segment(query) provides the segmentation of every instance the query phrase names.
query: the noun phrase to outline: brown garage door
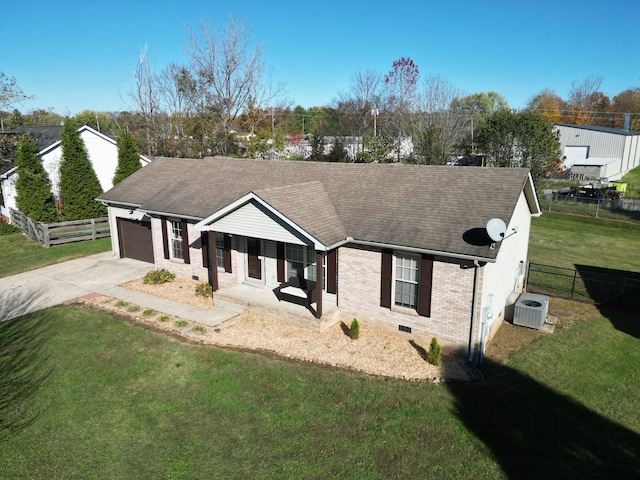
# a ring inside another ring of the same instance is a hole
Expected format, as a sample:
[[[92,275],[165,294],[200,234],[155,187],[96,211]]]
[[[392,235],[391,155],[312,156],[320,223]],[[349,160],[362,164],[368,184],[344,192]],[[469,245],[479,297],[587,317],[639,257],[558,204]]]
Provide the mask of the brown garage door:
[[[154,263],[153,248],[151,229],[151,222],[140,221],[118,218],[117,221],[119,236],[120,256],[139,260],[147,262]]]

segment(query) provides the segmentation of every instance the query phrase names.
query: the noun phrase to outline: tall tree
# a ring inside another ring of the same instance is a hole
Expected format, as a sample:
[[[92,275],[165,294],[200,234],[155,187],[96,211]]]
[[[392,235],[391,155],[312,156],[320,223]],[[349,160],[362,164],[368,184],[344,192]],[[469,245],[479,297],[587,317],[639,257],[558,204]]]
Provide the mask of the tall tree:
[[[617,117],[616,127],[620,128],[624,126],[624,115],[629,113],[630,117],[629,128],[632,130],[640,130],[640,88],[634,88],[625,90],[614,97],[612,103],[612,109]]]
[[[94,199],[102,193],[101,187],[97,176],[90,161],[83,141],[78,130],[77,123],[72,119],[68,118],[65,122],[61,134],[62,159],[60,165],[60,196],[63,217],[66,221],[101,217],[106,215],[106,207]]]
[[[543,89],[543,90],[529,99],[527,106],[527,110],[534,111],[541,114],[552,124],[558,124],[563,122],[562,107],[563,109],[563,101],[553,90],[547,89]]]
[[[583,80],[572,82],[567,104],[568,110],[568,123],[589,125],[594,124],[594,120],[599,112],[601,98],[595,94],[599,91],[603,81],[602,76],[593,75],[585,77]]]
[[[503,109],[495,112],[486,119],[479,133],[478,142],[482,152],[486,153],[490,165],[501,167],[522,167],[529,168],[534,179],[542,178],[552,166],[553,162],[559,158],[560,152],[559,136],[553,131],[553,126],[539,113],[527,111],[516,113],[508,109]]]
[[[126,131],[117,138],[118,158],[118,163],[114,178],[113,179],[114,186],[141,168],[140,158],[136,141],[130,132]]]
[[[414,145],[414,159],[416,163],[437,164],[445,163],[463,140],[467,121],[466,117],[456,112],[451,109],[451,102],[460,96],[458,89],[450,84],[444,79],[436,74],[425,78],[423,90],[420,94],[420,107],[418,112],[414,117],[414,123],[412,137]]]
[[[0,111],[6,111],[11,107],[24,101],[35,98],[33,95],[26,95],[17,83],[16,77],[8,77],[4,72],[0,72]]]
[[[262,61],[262,45],[250,48],[251,34],[244,22],[232,16],[224,27],[220,28],[216,25],[212,27],[206,22],[201,22],[199,32],[189,31],[190,44],[188,53],[191,71],[197,87],[197,101],[193,102],[200,114],[213,120],[208,125],[211,134],[217,137],[218,141],[214,147],[222,149],[216,153],[228,154],[231,145],[228,139],[234,122],[241,112],[249,106],[250,100],[253,100],[255,108],[263,108],[272,104],[281,92],[281,87],[274,87]]]
[[[385,76],[383,80],[385,95],[385,103],[384,107],[387,113],[386,117],[390,131],[389,133],[396,139],[396,160],[400,161],[403,138],[409,136],[410,128],[411,114],[415,110],[417,98],[417,91],[419,75],[419,70],[417,66],[410,57],[403,57],[393,62],[392,68]]]
[[[47,176],[40,160],[34,140],[28,135],[22,135],[18,143],[16,161],[18,177],[16,183],[16,205],[21,212],[34,220],[45,223],[52,223],[58,220],[56,207]]]

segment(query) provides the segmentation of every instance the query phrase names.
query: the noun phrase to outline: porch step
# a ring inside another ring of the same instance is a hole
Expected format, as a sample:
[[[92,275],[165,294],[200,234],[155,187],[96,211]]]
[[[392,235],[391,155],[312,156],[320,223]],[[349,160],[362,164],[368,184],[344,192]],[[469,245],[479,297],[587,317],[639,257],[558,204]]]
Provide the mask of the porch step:
[[[310,311],[304,307],[298,305],[294,310],[291,305],[283,302],[276,304],[269,304],[251,299],[251,298],[243,296],[234,296],[223,291],[219,291],[214,294],[214,303],[219,304],[226,302],[242,305],[248,310],[261,314],[274,317],[295,325],[315,331],[323,331],[337,322],[340,318],[340,311],[338,307],[332,307],[322,315],[321,319],[316,319]]]

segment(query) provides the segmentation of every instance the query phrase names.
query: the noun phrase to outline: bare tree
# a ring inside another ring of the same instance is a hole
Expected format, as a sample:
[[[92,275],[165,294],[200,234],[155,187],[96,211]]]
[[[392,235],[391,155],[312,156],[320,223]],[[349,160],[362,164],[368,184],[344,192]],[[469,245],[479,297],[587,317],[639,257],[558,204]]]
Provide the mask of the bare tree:
[[[7,111],[12,107],[26,100],[34,99],[36,97],[32,95],[26,95],[17,83],[15,77],[9,78],[4,72],[0,72],[0,113]],[[4,133],[4,123],[3,120],[0,124],[0,130]]]
[[[343,117],[343,121],[344,131],[350,134],[357,135],[362,135],[368,131],[373,131],[374,114],[372,114],[373,110],[378,108],[381,104],[381,98],[382,78],[380,74],[372,70],[358,71],[350,76],[350,87],[348,91],[339,93],[336,109]]]
[[[189,31],[190,48],[188,52],[192,74],[197,86],[197,100],[194,104],[202,118],[209,118],[212,122],[208,124],[209,132],[221,140],[218,144],[221,153],[227,154],[229,145],[226,137],[231,132],[233,123],[241,112],[248,108],[251,100],[254,108],[263,108],[272,103],[281,92],[280,88],[273,88],[269,77],[265,75],[265,69],[262,59],[262,45],[250,46],[251,34],[243,22],[232,16],[224,27],[220,28],[215,24],[212,28],[207,22],[201,21],[199,32]]]
[[[419,110],[414,117],[413,134],[416,161],[420,163],[439,164],[445,163],[460,143],[466,131],[467,117],[456,112],[451,109],[451,104],[455,99],[460,97],[460,90],[449,83],[443,78],[438,75],[431,75],[424,80],[423,89],[419,96]]]
[[[593,124],[595,118],[599,110],[599,97],[595,95],[599,91],[603,81],[602,76],[593,75],[585,77],[583,80],[572,82],[568,101],[568,119],[571,123],[578,124]]]
[[[147,45],[140,53],[138,63],[134,71],[135,87],[130,96],[134,104],[135,112],[141,116],[144,120],[146,129],[145,130],[146,137],[143,147],[143,151],[149,155],[156,155],[158,152],[159,131],[158,124],[158,117],[160,113],[160,107],[159,92],[157,76],[152,70],[147,52]]]

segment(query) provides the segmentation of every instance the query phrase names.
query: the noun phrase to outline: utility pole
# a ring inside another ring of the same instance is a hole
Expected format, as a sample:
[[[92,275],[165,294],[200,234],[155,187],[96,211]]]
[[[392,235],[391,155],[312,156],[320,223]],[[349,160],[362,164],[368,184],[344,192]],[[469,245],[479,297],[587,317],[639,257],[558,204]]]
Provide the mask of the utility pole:
[[[375,105],[371,112],[374,118],[374,137],[378,136],[377,135],[377,117],[379,113],[379,109]]]

